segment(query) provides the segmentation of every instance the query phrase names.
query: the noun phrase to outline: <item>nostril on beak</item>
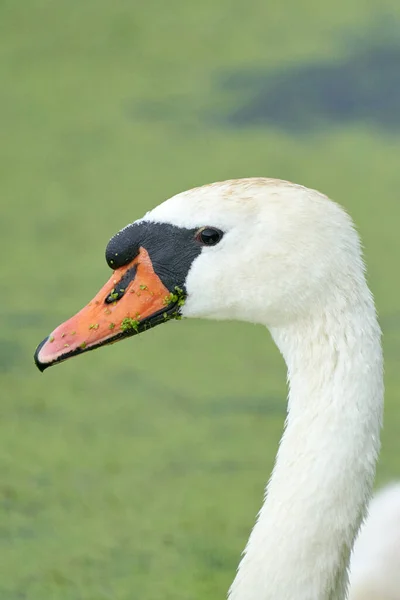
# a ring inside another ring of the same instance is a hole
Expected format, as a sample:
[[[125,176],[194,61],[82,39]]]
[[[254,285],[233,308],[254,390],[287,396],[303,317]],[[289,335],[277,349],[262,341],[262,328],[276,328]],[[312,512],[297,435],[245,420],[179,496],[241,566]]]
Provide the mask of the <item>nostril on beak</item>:
[[[134,265],[126,271],[119,281],[115,286],[112,291],[105,299],[105,304],[110,304],[119,300],[124,296],[126,290],[129,285],[135,278],[137,270],[137,265]]]
[[[110,294],[106,297],[104,301],[106,304],[110,304],[119,300],[122,298],[125,292],[125,289],[121,288],[122,289],[116,289],[114,288]]]

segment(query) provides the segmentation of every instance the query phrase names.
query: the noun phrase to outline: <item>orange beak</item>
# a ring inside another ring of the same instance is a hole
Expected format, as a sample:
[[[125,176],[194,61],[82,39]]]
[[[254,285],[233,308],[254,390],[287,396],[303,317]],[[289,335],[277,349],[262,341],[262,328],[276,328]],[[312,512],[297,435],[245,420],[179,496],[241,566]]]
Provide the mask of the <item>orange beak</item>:
[[[184,302],[183,290],[177,289],[171,293],[155,273],[148,252],[141,246],[138,256],[128,264],[115,270],[112,276],[88,305],[74,316],[56,328],[36,349],[35,360],[37,367],[42,371],[48,367],[79,354],[133,335],[173,318],[179,318],[179,308]]]

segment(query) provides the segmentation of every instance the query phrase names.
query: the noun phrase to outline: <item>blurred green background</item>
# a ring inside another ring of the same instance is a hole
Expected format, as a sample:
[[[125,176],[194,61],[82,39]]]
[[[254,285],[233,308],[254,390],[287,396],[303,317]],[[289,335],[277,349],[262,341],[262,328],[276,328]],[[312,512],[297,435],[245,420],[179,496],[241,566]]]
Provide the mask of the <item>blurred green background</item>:
[[[151,0],[147,2],[92,0],[0,0],[0,229],[2,309],[0,315],[1,432],[0,479],[0,600],[116,600],[186,600],[224,598],[261,501],[284,422],[286,389],[284,364],[264,328],[234,323],[174,322],[136,338],[71,361],[40,375],[31,359],[37,343],[57,325],[79,309],[109,276],[103,252],[108,239],[120,228],[175,192],[216,180],[261,175],[285,178],[324,191],[349,209],[362,233],[372,286],[383,326],[386,364],[386,415],[377,485],[400,476],[400,372],[399,225],[400,83],[392,66],[400,52],[393,40],[400,21],[400,5],[396,0],[271,2]],[[326,83],[335,80],[334,89],[326,96]]]

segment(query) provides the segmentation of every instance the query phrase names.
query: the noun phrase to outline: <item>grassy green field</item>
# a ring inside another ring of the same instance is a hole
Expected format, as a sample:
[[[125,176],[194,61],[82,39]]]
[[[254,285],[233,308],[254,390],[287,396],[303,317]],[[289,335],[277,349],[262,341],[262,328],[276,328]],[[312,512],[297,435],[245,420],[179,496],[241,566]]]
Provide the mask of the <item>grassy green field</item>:
[[[400,4],[395,0],[269,3],[263,2],[153,0],[147,3],[98,0],[0,0],[0,224],[2,309],[0,313],[0,507],[0,600],[188,600],[224,598],[262,498],[263,489],[272,465],[285,415],[285,368],[265,329],[244,324],[187,321],[171,323],[141,336],[71,361],[40,375],[31,358],[38,341],[90,299],[109,275],[103,251],[111,234],[175,192],[214,180],[257,175],[280,177],[318,188],[346,206],[356,220],[365,246],[370,277],[383,327],[386,364],[386,417],[377,484],[400,477],[400,326],[399,241],[400,137],[363,122],[321,127],[311,135],[296,136],[271,127],[234,129],[207,116],[236,106],[236,95],[223,93],[215,83],[220,73],[250,67],[271,68],[320,60],[340,61],[346,51],[345,39],[366,37],[380,18],[400,19]]]

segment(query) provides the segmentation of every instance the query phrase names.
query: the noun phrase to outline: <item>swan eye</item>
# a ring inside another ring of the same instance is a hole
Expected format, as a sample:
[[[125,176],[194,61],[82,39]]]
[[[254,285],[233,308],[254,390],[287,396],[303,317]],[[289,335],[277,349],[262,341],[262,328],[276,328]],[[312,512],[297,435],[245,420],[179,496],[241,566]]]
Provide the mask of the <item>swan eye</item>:
[[[203,245],[208,246],[212,246],[217,244],[221,240],[223,236],[223,232],[218,229],[209,227],[203,227],[199,229],[196,235],[196,239]]]

